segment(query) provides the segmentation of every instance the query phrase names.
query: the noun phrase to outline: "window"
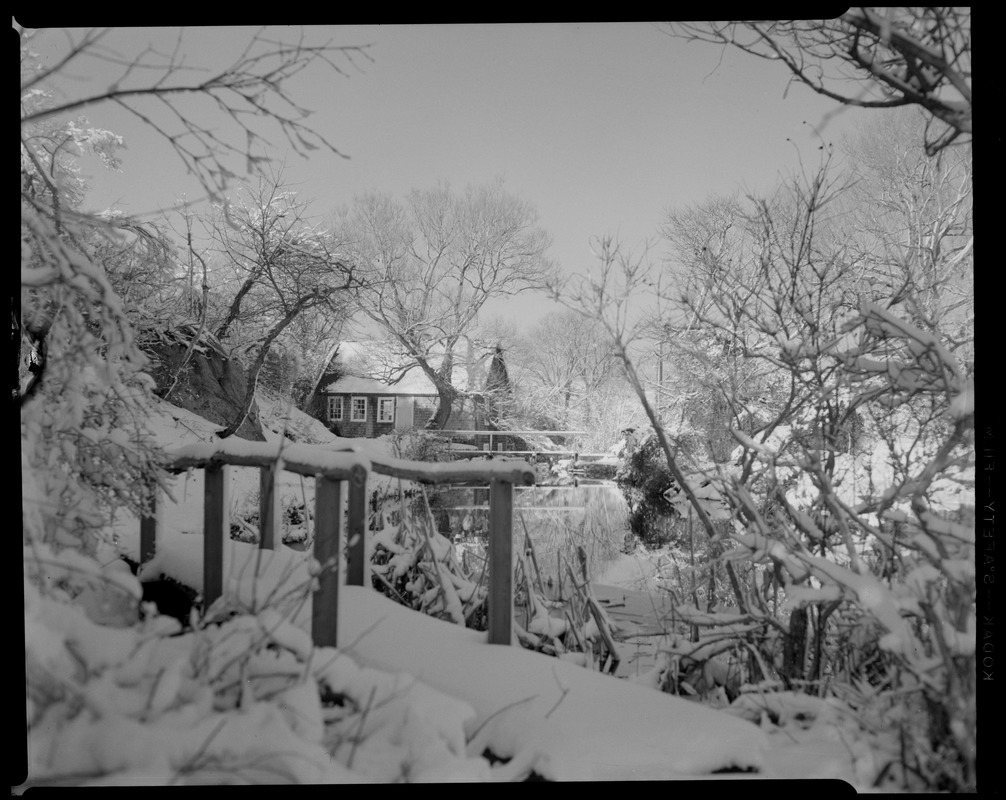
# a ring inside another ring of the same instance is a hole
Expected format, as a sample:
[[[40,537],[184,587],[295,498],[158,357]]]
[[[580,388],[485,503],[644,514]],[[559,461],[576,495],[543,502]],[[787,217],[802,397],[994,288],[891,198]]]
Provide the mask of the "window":
[[[351,421],[356,422],[365,422],[367,417],[367,397],[353,397],[351,403]]]
[[[378,402],[378,422],[385,423],[392,423],[395,419],[395,398],[381,398]]]
[[[343,398],[340,396],[328,396],[328,418],[330,422],[341,421],[343,418]]]

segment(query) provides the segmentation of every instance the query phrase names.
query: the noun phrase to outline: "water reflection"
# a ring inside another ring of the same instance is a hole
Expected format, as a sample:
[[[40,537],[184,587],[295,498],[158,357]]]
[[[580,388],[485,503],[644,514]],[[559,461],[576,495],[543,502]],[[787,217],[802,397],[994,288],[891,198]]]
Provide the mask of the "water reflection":
[[[513,525],[515,545],[523,546],[525,530],[530,536],[543,577],[562,575],[564,581],[568,580],[566,563],[580,573],[575,550],[580,545],[586,549],[591,577],[596,577],[621,550],[629,532],[627,503],[615,483],[604,481],[584,482],[576,486],[549,486],[515,487]],[[488,534],[488,489],[465,489],[452,492],[451,505],[440,506],[436,514],[441,532],[451,538],[464,550],[477,551],[483,547]]]

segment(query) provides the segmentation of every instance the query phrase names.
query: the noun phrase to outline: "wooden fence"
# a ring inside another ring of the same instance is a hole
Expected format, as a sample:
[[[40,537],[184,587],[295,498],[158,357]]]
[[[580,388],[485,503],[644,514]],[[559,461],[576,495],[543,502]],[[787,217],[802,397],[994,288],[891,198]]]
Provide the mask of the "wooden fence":
[[[205,473],[204,509],[203,602],[206,609],[223,593],[223,547],[230,534],[227,496],[227,470],[231,467],[254,467],[260,470],[260,548],[273,550],[279,525],[277,488],[280,469],[315,479],[314,558],[326,567],[319,575],[312,603],[312,639],[317,646],[337,646],[340,563],[345,542],[347,585],[366,586],[370,576],[366,557],[368,477],[370,472],[427,484],[476,485],[489,486],[488,615],[488,642],[495,644],[511,644],[513,610],[512,591],[512,517],[514,485],[533,485],[535,478],[532,468],[511,463],[437,464],[396,459],[370,460],[353,451],[319,453],[302,445],[288,446],[278,458],[275,444],[225,441],[214,445],[195,445],[180,449],[166,468],[173,473],[199,468]],[[140,563],[148,562],[156,552],[158,491],[152,486],[150,507],[140,523]],[[342,496],[345,488],[347,500],[345,540],[342,533]]]

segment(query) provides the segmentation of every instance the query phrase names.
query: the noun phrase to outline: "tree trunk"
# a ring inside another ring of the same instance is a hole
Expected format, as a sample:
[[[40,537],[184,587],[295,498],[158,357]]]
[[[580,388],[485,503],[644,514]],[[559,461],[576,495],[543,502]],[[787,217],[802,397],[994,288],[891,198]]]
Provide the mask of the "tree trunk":
[[[826,605],[818,607],[818,615],[815,636],[814,658],[809,678],[814,681],[820,680],[822,671],[827,625],[830,615],[840,606],[841,600],[836,600]]]
[[[434,415],[427,424],[426,429],[443,430],[446,426],[451,416],[453,408],[453,402],[459,394],[451,382],[453,371],[453,343],[446,349],[446,353],[437,371],[432,371],[427,364],[421,362],[421,366],[434,383],[438,393],[438,406]]]
[[[187,240],[189,249],[193,256],[198,259],[202,266],[203,274],[199,321],[198,327],[190,340],[184,355],[171,378],[170,384],[162,396],[165,401],[169,401],[182,373],[189,362],[206,327],[209,304],[209,287],[207,275],[207,266],[205,260],[195,250],[192,243],[191,230],[189,230]]]
[[[789,627],[789,632],[785,635],[782,673],[788,688],[792,688],[792,682],[804,679],[804,669],[805,651],[808,620],[807,609],[803,607],[797,607],[791,613]]]
[[[261,273],[261,269],[258,268],[247,278],[233,299],[225,319],[215,333],[218,339],[222,340],[226,338],[231,325],[238,317],[243,299],[255,285]]]
[[[691,581],[691,593],[694,607],[698,610],[699,604],[697,589],[697,583],[695,565],[694,530],[692,513],[694,511],[689,507],[688,525],[689,541],[689,549]],[[690,641],[694,643],[699,641],[699,631],[698,626],[694,624],[690,626]]]
[[[716,574],[716,563],[722,549],[718,541],[714,539],[709,541],[707,548],[707,561],[709,569],[709,574],[707,592],[707,609],[711,614],[715,609],[717,604],[716,591],[717,587]]]
[[[318,302],[329,294],[331,290],[324,294],[313,294],[302,297],[273,328],[266,337],[254,362],[249,372],[245,397],[240,411],[235,420],[223,430],[217,432],[217,436],[222,439],[232,436],[246,419],[253,403],[259,375],[272,344],[285,328],[289,326],[300,312]]]
[[[452,414],[454,399],[458,393],[450,386],[438,385],[438,406],[434,415],[427,424],[427,429],[438,430],[443,430],[446,426]]]

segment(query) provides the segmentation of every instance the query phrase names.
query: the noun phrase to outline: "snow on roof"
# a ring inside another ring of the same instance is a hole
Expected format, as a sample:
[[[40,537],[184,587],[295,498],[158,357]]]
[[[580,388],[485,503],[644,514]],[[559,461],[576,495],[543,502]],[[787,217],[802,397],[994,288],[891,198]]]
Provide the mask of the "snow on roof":
[[[329,393],[408,395],[421,396],[425,395],[436,396],[437,392],[431,380],[420,369],[416,368],[407,373],[400,382],[393,384],[378,379],[351,375],[346,375],[326,385],[324,391]]]
[[[436,386],[410,357],[394,349],[389,343],[382,341],[365,342],[342,342],[335,360],[344,372],[342,377],[323,386],[322,391],[327,393],[437,396]],[[492,354],[475,355],[470,353],[455,353],[455,364],[452,376],[452,385],[460,391],[477,390],[484,386]],[[439,359],[432,359],[431,363],[435,368],[439,363]]]

